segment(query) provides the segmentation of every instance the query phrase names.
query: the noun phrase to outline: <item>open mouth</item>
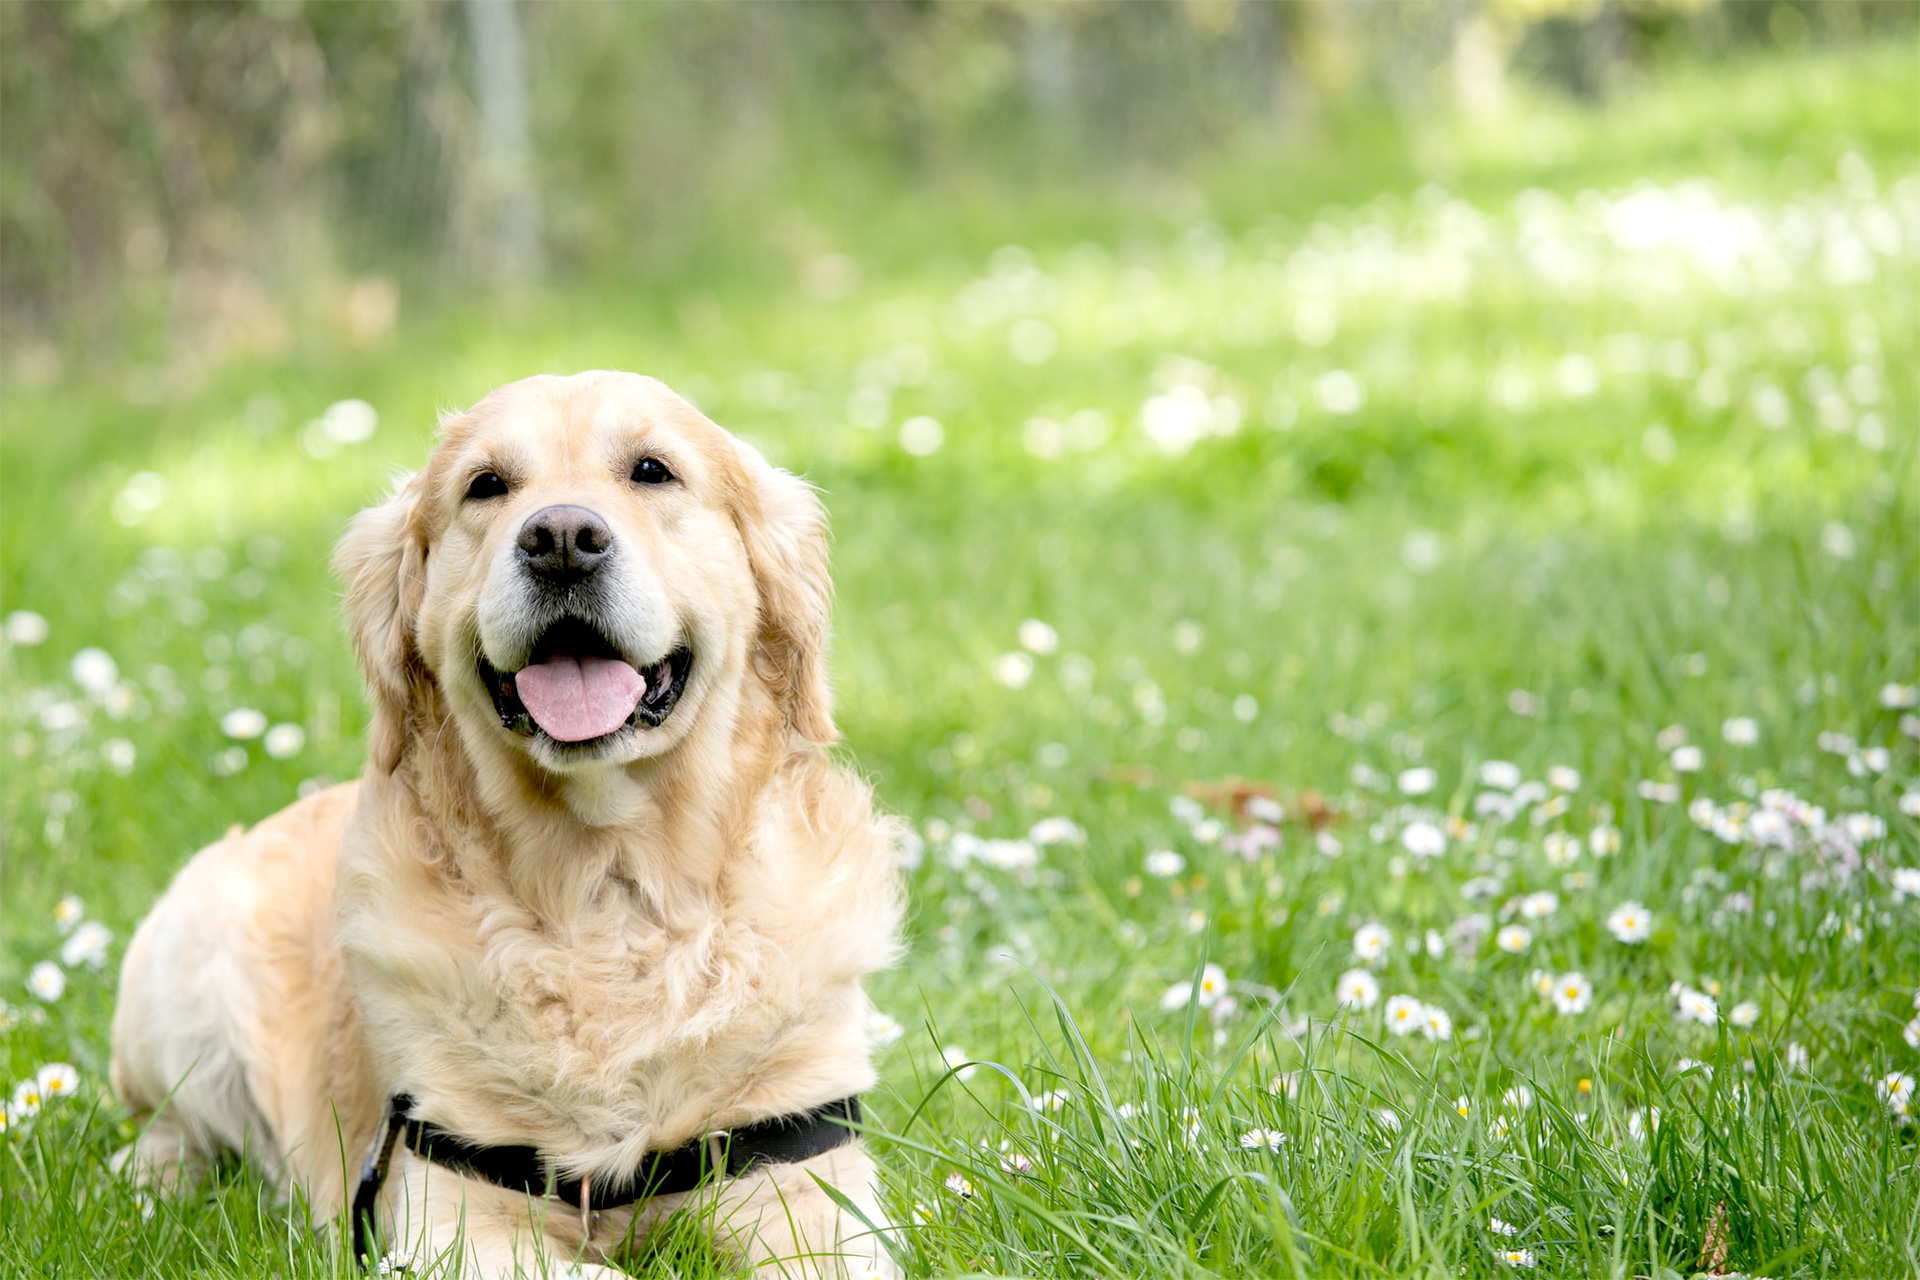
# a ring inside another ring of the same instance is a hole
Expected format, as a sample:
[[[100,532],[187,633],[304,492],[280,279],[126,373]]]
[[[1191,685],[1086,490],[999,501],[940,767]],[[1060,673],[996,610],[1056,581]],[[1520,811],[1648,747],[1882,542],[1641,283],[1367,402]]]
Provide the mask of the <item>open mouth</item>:
[[[535,643],[524,666],[513,672],[500,672],[480,654],[478,668],[505,729],[524,735],[542,734],[558,744],[588,745],[634,725],[660,726],[671,713],[682,694],[692,662],[691,652],[683,645],[651,665],[636,666],[588,622],[569,617],[550,626]]]

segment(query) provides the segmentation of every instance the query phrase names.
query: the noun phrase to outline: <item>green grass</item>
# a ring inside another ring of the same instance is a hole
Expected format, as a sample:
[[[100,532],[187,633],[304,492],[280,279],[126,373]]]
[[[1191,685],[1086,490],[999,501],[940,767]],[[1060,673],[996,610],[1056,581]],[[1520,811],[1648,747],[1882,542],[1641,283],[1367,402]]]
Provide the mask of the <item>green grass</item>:
[[[1893,869],[1920,866],[1919,745],[1881,689],[1920,681],[1920,139],[1909,101],[1914,48],[1673,73],[1596,114],[1536,103],[1520,121],[1337,128],[1288,167],[1259,150],[1199,166],[1208,218],[1178,217],[1124,192],[900,193],[812,209],[865,271],[851,296],[823,301],[752,244],[737,271],[425,307],[382,346],[355,350],[316,325],[282,356],[197,367],[148,355],[5,387],[3,607],[45,615],[46,642],[0,649],[5,848],[0,893],[5,1083],[64,1060],[81,1086],[0,1137],[0,1269],[12,1274],[329,1275],[337,1264],[239,1167],[148,1216],[104,1165],[132,1128],[104,1091],[112,966],[139,916],[194,847],[289,802],[302,780],[357,773],[364,716],[324,563],[347,515],[424,454],[436,411],[526,372],[608,366],[654,371],[825,489],[836,527],[835,677],[848,757],[930,840],[912,886],[911,952],[871,990],[904,1033],[882,1053],[876,1145],[916,1274],[1414,1276],[1506,1275],[1502,1250],[1529,1249],[1541,1276],[1685,1276],[1720,1233],[1729,1267],[1777,1276],[1894,1276],[1920,1269],[1920,1139],[1874,1091],[1887,1072],[1920,1073],[1903,1028],[1920,1014],[1920,901],[1893,891]],[[1825,809],[1825,846],[1801,823],[1789,850],[1705,830],[1688,805],[1753,805],[1777,787]],[[61,1000],[30,998],[27,971],[61,948],[54,904],[71,893],[116,936],[105,972],[72,965]],[[1578,770],[1578,788],[1531,797],[1506,822],[1479,812],[1484,762]],[[1381,1005],[1343,1017],[1333,995],[1359,927],[1385,924]],[[350,395],[379,409],[379,434],[320,460],[301,452],[302,425]],[[1278,846],[1241,858],[1230,778],[1270,791],[1286,809]],[[966,854],[968,837],[1018,839],[1053,815],[1082,832],[1007,870]],[[220,716],[242,705],[305,731],[290,759],[223,736]],[[1142,405],[1162,394],[1164,422],[1204,400],[1217,433],[1169,453],[1141,429]],[[1671,983],[1759,1006],[1750,1027],[1677,1021]],[[1451,1040],[1388,1035],[1381,1010],[1399,992],[1447,1010]],[[104,647],[125,683],[121,715],[73,687],[72,657]],[[1536,892],[1559,895],[1517,956],[1480,935]],[[1161,1008],[1206,963],[1222,966],[1233,1006]],[[1530,985],[1531,972],[1585,974],[1592,1006],[1562,1015]],[[658,1274],[708,1275],[715,1265],[683,1230],[649,1256]],[[1415,822],[1456,823],[1444,853],[1422,863],[1401,842]],[[1605,918],[1630,899],[1654,916],[1644,944],[1616,942]],[[937,418],[945,444],[924,458],[900,447],[903,422]],[[166,497],[133,524],[128,478],[152,471]],[[1015,659],[1025,619],[1053,627],[1058,649]],[[1884,823],[1848,857],[1837,834],[1847,813]],[[1399,773],[1432,767],[1430,794],[1397,795]],[[1758,723],[1753,746],[1722,738],[1731,717]],[[1704,763],[1675,772],[1673,726]],[[1146,872],[1155,850],[1183,856],[1178,876]],[[1585,851],[1602,826],[1620,833],[1611,857]],[[1343,136],[1375,158],[1345,166]],[[1583,851],[1555,866],[1559,832]]]

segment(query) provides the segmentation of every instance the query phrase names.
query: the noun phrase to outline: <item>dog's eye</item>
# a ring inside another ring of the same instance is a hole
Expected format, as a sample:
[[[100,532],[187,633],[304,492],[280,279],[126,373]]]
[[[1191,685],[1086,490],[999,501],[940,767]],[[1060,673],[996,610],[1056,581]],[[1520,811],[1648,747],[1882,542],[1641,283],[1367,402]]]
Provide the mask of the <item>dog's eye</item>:
[[[483,500],[505,495],[508,491],[508,487],[504,479],[494,472],[484,471],[475,476],[470,483],[466,496],[469,500]]]
[[[634,483],[647,484],[660,484],[672,480],[673,476],[663,462],[653,457],[647,457],[640,460],[634,467],[631,477]]]

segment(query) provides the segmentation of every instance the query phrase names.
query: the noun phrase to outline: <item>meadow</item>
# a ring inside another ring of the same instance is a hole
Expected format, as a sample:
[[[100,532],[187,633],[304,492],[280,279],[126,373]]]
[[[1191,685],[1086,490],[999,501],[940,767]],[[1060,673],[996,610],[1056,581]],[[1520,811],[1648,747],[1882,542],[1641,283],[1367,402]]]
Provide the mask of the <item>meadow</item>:
[[[509,301],[440,299],[368,345],[316,323],[279,354],[181,368],[135,342],[115,361],[9,375],[3,396],[0,946],[0,1272],[17,1276],[351,1274],[238,1164],[182,1200],[153,1203],[106,1169],[134,1128],[106,1091],[107,1027],[123,943],[173,871],[200,845],[360,766],[365,715],[325,560],[348,515],[425,456],[437,412],[524,373],[611,366],[653,372],[823,489],[836,528],[834,670],[845,754],[917,833],[901,854],[912,902],[906,958],[872,985],[883,1085],[867,1102],[902,1258],[912,1275],[1418,1277],[1915,1276],[1920,1266],[1920,377],[1920,145],[1910,46],[1670,70],[1598,109],[1538,100],[1500,120],[1332,120],[1318,143],[1215,157],[1177,189],[819,195],[804,261],[704,258],[649,284],[590,281]],[[646,1275],[728,1274],[673,1231],[634,1266]]]

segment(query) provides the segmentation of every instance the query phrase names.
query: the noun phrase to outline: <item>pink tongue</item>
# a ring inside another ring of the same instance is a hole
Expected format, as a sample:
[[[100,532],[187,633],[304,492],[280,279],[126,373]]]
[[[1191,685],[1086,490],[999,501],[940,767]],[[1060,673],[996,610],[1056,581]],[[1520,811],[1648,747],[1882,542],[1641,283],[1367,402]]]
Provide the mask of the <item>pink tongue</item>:
[[[564,742],[586,741],[614,732],[625,723],[646,691],[645,679],[630,665],[622,660],[599,657],[558,656],[520,670],[512,679],[516,693],[534,721],[553,739]]]

